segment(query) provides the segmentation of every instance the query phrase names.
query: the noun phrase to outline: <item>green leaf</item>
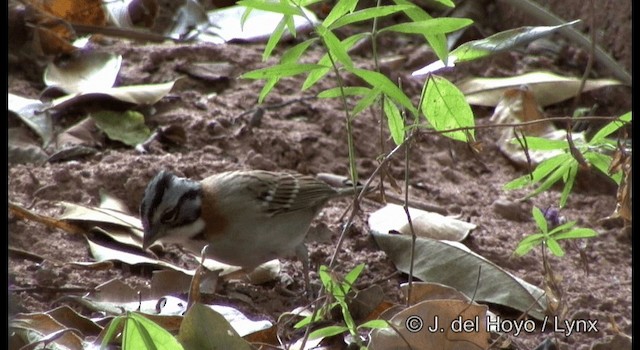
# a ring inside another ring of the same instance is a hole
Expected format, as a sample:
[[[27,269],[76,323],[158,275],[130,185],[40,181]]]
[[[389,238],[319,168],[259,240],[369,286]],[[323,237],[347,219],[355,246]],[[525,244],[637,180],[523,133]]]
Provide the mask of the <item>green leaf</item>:
[[[423,114],[435,130],[440,131],[457,128],[468,127],[475,126],[473,113],[462,92],[453,84],[446,79],[438,76],[432,75],[431,79],[428,80],[426,92],[421,103]],[[459,131],[443,133],[444,136],[463,142],[472,141],[467,139],[469,136],[474,137],[474,130],[470,129],[466,131]]]
[[[298,75],[299,74],[311,72],[318,69],[323,69],[328,67],[322,65],[314,64],[286,63],[255,70],[242,74],[240,78],[251,79],[259,79],[278,78]]]
[[[109,321],[109,326],[106,331],[102,340],[100,347],[101,350],[107,349],[110,341],[114,340],[119,331],[119,327],[122,322],[126,320],[126,316],[116,316],[110,323]]]
[[[595,144],[603,140],[617,130],[623,126],[631,121],[632,116],[632,112],[628,112],[623,115],[617,120],[609,123],[599,130],[591,139],[589,143],[591,144]]]
[[[379,319],[375,319],[377,320],[371,320],[359,325],[357,328],[360,329],[385,329],[390,327],[389,322],[385,320]]]
[[[340,18],[331,24],[328,28],[332,30],[350,24],[363,21],[386,16],[402,11],[417,7],[414,5],[391,5],[389,6],[371,7],[348,14]]]
[[[574,158],[569,154],[562,154],[545,160],[536,167],[532,174],[533,180],[534,182],[538,182],[547,176],[555,169],[562,165],[562,164],[572,160]]]
[[[357,4],[359,0],[339,0],[335,5],[325,19],[322,24],[323,26],[328,27],[337,20],[346,14],[354,11]]]
[[[454,50],[450,52],[450,56],[455,56],[457,62],[461,62],[474,60],[498,53],[510,50],[517,46],[525,44],[550,34],[564,27],[578,23],[579,19],[571,22],[556,26],[522,27],[501,32],[495,34],[483,39],[466,42]]]
[[[614,174],[609,174],[609,168],[611,164],[612,159],[610,156],[600,153],[588,151],[583,154],[585,158],[591,165],[595,167],[601,172],[610,178],[619,186],[622,179],[622,170]]]
[[[381,95],[381,89],[374,89],[368,94],[367,94],[361,99],[358,102],[351,112],[352,118],[356,117],[360,112],[374,104]]]
[[[399,110],[395,103],[388,98],[385,98],[384,105],[384,111],[387,118],[388,125],[390,133],[396,145],[400,145],[404,141],[405,133],[405,127],[403,119]]]
[[[532,192],[525,196],[526,199],[531,198],[548,189],[552,186],[563,177],[569,171],[570,167],[575,165],[577,162],[571,156],[569,160],[561,164],[546,177],[539,187]]]
[[[110,139],[122,142],[130,146],[135,146],[147,140],[151,134],[151,132],[144,122],[144,117],[141,113],[134,111],[117,112],[113,111],[99,111],[90,115],[96,122],[96,126],[107,134]]]
[[[392,31],[409,34],[421,34],[450,33],[459,30],[472,24],[473,20],[465,18],[433,18],[424,20],[397,24],[381,29],[380,32]]]
[[[130,312],[125,322],[122,345],[124,349],[156,349],[160,350],[183,349],[181,345],[172,334],[151,320],[136,312]]]
[[[446,37],[444,33],[428,33],[424,35],[425,39],[429,44],[440,60],[447,63],[449,50]],[[420,7],[414,6],[414,8],[403,11],[412,21],[417,22],[434,18]],[[392,0],[399,5],[413,5],[409,0]]]
[[[555,239],[551,238],[547,239],[546,244],[549,249],[555,256],[560,257],[564,256],[566,254],[565,253],[561,247]]]
[[[323,40],[323,41],[332,57],[339,62],[348,67],[353,67],[353,63],[345,47],[332,31],[328,30],[325,26],[319,25],[316,30]]]
[[[565,184],[561,196],[559,206],[562,209],[566,204],[567,199],[570,192],[574,184],[579,165],[576,161],[569,166],[569,168],[563,178]]]
[[[373,91],[371,88],[355,86],[342,87],[344,88],[337,87],[325,90],[319,93],[317,97],[320,98],[334,98],[342,96],[343,91],[345,96],[364,96],[368,95]]]
[[[575,221],[570,221],[553,228],[548,234],[552,236],[553,236],[559,233],[560,232],[566,231],[570,229],[574,226],[575,226],[577,222]]]
[[[526,243],[520,242],[516,248],[514,252],[515,254],[519,256],[523,256],[525,255],[534,248],[540,244],[539,242],[535,243],[529,242]]]
[[[526,136],[526,144],[529,150],[563,150],[568,149],[568,142],[564,140],[552,140],[545,138],[540,137]],[[518,140],[514,138],[511,142],[513,144],[519,144]]]
[[[532,215],[537,225],[540,229],[542,233],[546,234],[548,231],[547,221],[544,215],[540,209],[534,206],[532,210]]]
[[[389,78],[382,74],[377,72],[364,70],[365,69],[352,68],[348,68],[349,71],[364,80],[373,87],[378,88],[395,102],[401,105],[411,112],[412,114],[417,115],[417,109],[412,105],[411,101],[403,91],[398,88]]]
[[[262,60],[265,61],[270,57],[272,52],[277,44],[280,40],[284,32],[286,21],[286,17],[283,17],[275,28],[266,45],[262,56]]]
[[[287,3],[269,1],[257,0],[240,0],[235,4],[249,8],[253,8],[269,12],[282,13],[280,14],[293,16],[294,15],[303,16],[302,10],[297,7]]]
[[[531,178],[532,177],[528,175],[524,175],[509,182],[504,185],[503,188],[505,190],[513,190],[521,188],[532,183]]]
[[[315,70],[308,75],[307,78],[303,84],[302,89],[304,91],[311,87],[331,70],[331,62],[327,53],[318,61],[319,66],[320,65],[326,66],[326,68]],[[360,40],[369,35],[370,34],[364,33],[359,33],[345,39],[341,42],[341,46],[347,51]]]
[[[363,270],[366,264],[362,263],[352,269],[344,278],[346,285],[350,288],[355,282]]]
[[[328,327],[321,328],[314,331],[310,333],[309,338],[310,339],[325,338],[341,334],[346,332],[350,330],[347,327],[343,326],[326,326]]]
[[[578,228],[573,230],[553,235],[554,240],[570,239],[574,239],[589,238],[597,236],[599,234],[595,230],[586,228]]]

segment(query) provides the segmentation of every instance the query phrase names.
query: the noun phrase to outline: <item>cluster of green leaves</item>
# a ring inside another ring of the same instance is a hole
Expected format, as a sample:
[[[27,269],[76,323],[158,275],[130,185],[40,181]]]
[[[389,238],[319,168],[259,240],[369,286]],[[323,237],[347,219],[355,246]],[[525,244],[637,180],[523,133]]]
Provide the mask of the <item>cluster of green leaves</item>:
[[[571,239],[588,238],[596,236],[597,232],[591,229],[585,228],[574,228],[576,222],[574,221],[563,223],[549,230],[547,219],[539,208],[533,207],[532,214],[534,219],[540,231],[529,235],[520,242],[516,248],[515,254],[522,256],[526,254],[534,248],[541,245],[547,247],[555,256],[562,257],[565,253],[557,241],[564,239]]]
[[[389,327],[387,321],[381,320],[371,320],[359,325],[356,324],[349,310],[348,297],[353,285],[364,268],[365,264],[360,264],[353,269],[346,275],[342,282],[332,276],[327,266],[321,266],[319,272],[319,276],[327,293],[335,300],[324,307],[319,309],[313,314],[304,318],[295,325],[295,328],[302,328],[320,320],[324,320],[329,312],[334,308],[339,307],[341,311],[344,325],[334,325],[320,328],[312,332],[308,337],[311,339],[334,336],[348,332],[361,348],[366,349],[360,338],[359,330],[376,328],[381,329]]]
[[[332,71],[336,73],[338,83],[336,87],[320,92],[319,98],[345,98],[349,96],[359,99],[354,108],[346,113],[349,120],[367,108],[382,100],[390,134],[397,145],[405,140],[406,126],[403,117],[404,110],[416,118],[421,112],[435,130],[442,130],[465,127],[470,129],[446,133],[448,137],[464,142],[473,137],[474,118],[470,107],[457,87],[442,77],[433,76],[425,82],[425,90],[417,108],[410,99],[389,77],[378,72],[357,68],[348,52],[356,43],[367,38],[374,40],[376,35],[387,32],[415,34],[423,36],[441,60],[447,62],[448,53],[446,34],[463,28],[472,24],[472,20],[463,18],[433,18],[424,10],[406,0],[394,0],[395,5],[381,6],[356,10],[358,0],[339,0],[322,22],[314,26],[315,36],[288,49],[282,55],[277,65],[244,73],[242,78],[267,80],[259,96],[259,102],[263,101],[280,79],[300,74],[308,74],[300,90],[307,90]],[[306,7],[320,0],[281,0],[277,2],[266,2],[262,0],[240,0],[239,4],[247,7],[249,13],[252,8],[281,13],[283,17],[264,49],[263,60],[269,57],[287,29],[295,37],[294,16],[308,17]],[[336,29],[352,24],[379,18],[402,12],[409,18],[409,22],[392,25],[378,30],[373,26],[372,32],[361,32],[341,40],[333,33]],[[300,58],[317,41],[323,45],[327,53],[315,63],[299,63]],[[341,76],[345,72],[357,76],[369,86],[343,86]],[[453,2],[449,0],[437,0],[444,5],[454,7]]]
[[[504,188],[508,190],[518,189],[536,184],[541,184],[524,198],[531,198],[548,189],[561,179],[564,183],[564,187],[561,195],[559,207],[564,207],[570,192],[573,187],[577,173],[581,165],[579,160],[573,152],[579,152],[582,158],[589,166],[594,167],[620,185],[622,177],[622,171],[610,175],[609,170],[613,159],[611,155],[618,147],[616,141],[607,137],[625,125],[631,122],[632,113],[628,112],[602,128],[588,141],[578,139],[574,141],[574,149],[568,140],[551,140],[539,137],[525,137],[524,143],[529,150],[556,151],[561,151],[561,153],[540,163],[530,175],[525,175],[505,184]]]

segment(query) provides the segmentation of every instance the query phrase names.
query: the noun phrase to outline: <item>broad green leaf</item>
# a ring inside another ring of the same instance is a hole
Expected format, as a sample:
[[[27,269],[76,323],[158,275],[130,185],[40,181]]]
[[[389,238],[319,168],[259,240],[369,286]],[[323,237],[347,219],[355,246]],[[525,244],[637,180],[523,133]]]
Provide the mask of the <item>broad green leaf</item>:
[[[199,303],[194,303],[187,312],[180,326],[178,337],[180,341],[188,350],[193,349],[230,349],[247,350],[252,349],[251,345],[242,338],[229,322],[223,316],[206,305]]]
[[[424,35],[425,39],[429,44],[440,60],[447,63],[449,50],[447,43],[447,39],[444,33],[426,33]],[[413,8],[403,11],[412,21],[417,22],[434,18],[417,5]],[[413,5],[409,0],[392,0],[398,5]]]
[[[314,70],[327,68],[325,65],[313,64],[285,63],[251,71],[243,74],[240,78],[251,79],[265,79],[277,77],[278,78],[291,76],[314,71]]]
[[[365,96],[369,94],[373,91],[371,88],[354,86],[342,87],[344,88],[337,87],[325,90],[319,93],[317,97],[320,98],[334,98],[342,96],[342,92],[346,96]]]
[[[136,312],[129,312],[125,322],[122,345],[124,349],[142,349],[175,350],[183,348],[173,335],[156,323]]]
[[[341,334],[349,331],[348,327],[342,326],[326,326],[328,327],[321,328],[314,331],[309,334],[309,338],[310,340],[320,338],[325,338]]]
[[[335,60],[341,63],[345,66],[349,67],[353,67],[353,63],[350,57],[347,52],[347,50],[340,40],[336,37],[334,33],[322,25],[317,26],[317,32],[321,37],[329,52]]]
[[[540,229],[542,233],[547,233],[548,231],[547,221],[544,215],[540,209],[534,206],[532,210],[532,215],[537,225]]]
[[[275,29],[273,33],[270,37],[266,45],[262,56],[262,60],[265,61],[270,57],[273,50],[277,44],[280,40],[284,32],[286,21],[286,17],[283,17],[278,24]]]
[[[569,239],[588,238],[597,236],[598,234],[595,230],[587,228],[578,228],[567,232],[560,233],[552,236],[555,240]]]
[[[334,6],[323,22],[322,25],[326,27],[330,27],[332,23],[345,15],[345,14],[353,12],[359,0],[339,0]]]
[[[417,115],[417,109],[412,105],[411,101],[404,92],[387,77],[381,73],[355,68],[348,68],[349,71],[364,80],[370,85],[379,89],[390,98],[397,103],[401,105],[411,112],[413,115]]]
[[[388,125],[390,133],[396,145],[400,145],[404,141],[405,133],[404,122],[399,109],[398,108],[395,103],[388,98],[385,98],[384,105],[384,111],[387,118]]]
[[[147,140],[151,134],[151,132],[144,122],[144,116],[140,112],[134,111],[117,112],[113,111],[98,111],[90,115],[96,122],[96,126],[103,131],[110,139],[122,142],[130,146],[135,146]]]
[[[599,142],[626,124],[626,123],[631,122],[632,112],[628,112],[621,116],[619,120],[613,121],[609,123],[599,130],[592,138],[589,143],[594,144]]]
[[[264,11],[280,13],[284,15],[288,15],[292,16],[294,15],[303,16],[302,12],[299,8],[289,4],[285,3],[269,1],[257,0],[241,0],[237,2],[237,5],[244,6],[248,8],[252,8],[259,9]]]
[[[350,24],[363,21],[386,16],[402,11],[410,9],[415,7],[415,5],[392,5],[388,6],[371,7],[348,14],[340,18],[331,24],[328,28],[332,30]]]
[[[580,21],[578,20],[555,26],[522,27],[497,33],[487,38],[468,42],[461,45],[457,48],[450,52],[450,56],[455,56],[456,62],[470,61],[512,49],[517,46],[525,44],[552,33],[564,27],[578,23]]]
[[[469,127],[473,127],[475,124],[472,110],[463,95],[457,87],[446,79],[438,76],[433,75],[431,79],[427,82],[427,89],[421,104],[423,114],[436,131],[442,131],[456,128]],[[466,131],[459,131],[443,133],[444,136],[463,142],[472,141],[468,140],[468,136],[474,137],[474,130],[470,129]]]
[[[280,64],[289,64],[297,62],[299,58],[308,48],[311,44],[318,39],[309,39],[294,46],[285,51],[282,56],[280,60]],[[259,95],[258,103],[262,103],[268,94],[278,82],[280,79],[280,77],[273,77],[267,79]]]
[[[555,256],[560,257],[564,256],[566,254],[565,253],[556,240],[552,238],[549,238],[546,242],[546,244],[549,249]]]
[[[326,68],[315,70],[308,75],[307,78],[303,84],[302,89],[303,91],[308,89],[312,86],[324,76],[331,70],[331,62],[327,53],[318,61],[319,66],[320,65],[326,66]],[[370,34],[364,33],[359,33],[345,39],[341,42],[341,46],[347,51],[360,40],[369,35]]]
[[[392,31],[409,34],[423,34],[448,33],[459,30],[472,24],[474,22],[470,19],[462,18],[434,18],[420,21],[402,23],[383,28],[380,32]]]

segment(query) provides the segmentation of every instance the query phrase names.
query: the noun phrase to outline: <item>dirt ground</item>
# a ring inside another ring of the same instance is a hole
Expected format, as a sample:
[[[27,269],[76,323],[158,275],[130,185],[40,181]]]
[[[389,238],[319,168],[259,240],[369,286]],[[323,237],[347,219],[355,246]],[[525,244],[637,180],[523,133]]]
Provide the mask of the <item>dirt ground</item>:
[[[290,170],[312,175],[323,172],[347,175],[347,141],[340,101],[308,98],[321,90],[335,86],[328,78],[310,91],[300,92],[301,78],[283,80],[269,96],[263,114],[254,112],[263,82],[238,79],[239,74],[274,62],[260,62],[264,44],[153,44],[104,39],[101,49],[123,55],[123,65],[117,85],[160,83],[180,77],[186,64],[201,62],[226,62],[232,66],[231,78],[214,83],[188,77],[145,115],[149,127],[179,125],[185,129],[188,141],[176,147],[154,143],[147,155],[117,142],[105,140],[95,155],[63,162],[36,164],[8,164],[9,200],[45,215],[58,216],[62,210],[52,203],[62,200],[89,205],[98,205],[100,189],[124,200],[132,212],[137,212],[146,184],[162,168],[197,180],[220,171],[234,169]],[[512,254],[521,237],[536,230],[532,220],[515,220],[494,206],[497,199],[516,201],[525,191],[504,192],[502,185],[526,172],[508,161],[496,148],[497,131],[490,129],[479,130],[476,138],[484,143],[484,149],[476,156],[466,147],[437,136],[423,135],[413,144],[410,157],[410,197],[415,201],[443,208],[448,214],[458,214],[479,226],[463,244],[503,268],[537,286],[543,286],[542,261],[538,250],[518,259]],[[560,349],[590,349],[595,343],[608,341],[619,332],[631,336],[632,320],[631,234],[617,222],[604,224],[599,220],[611,214],[616,206],[615,187],[602,177],[582,173],[562,215],[600,233],[585,244],[583,260],[576,246],[566,244],[567,256],[550,260],[560,278],[569,318],[597,320],[598,332],[579,332],[567,337],[549,332],[520,335],[512,340],[512,349],[533,349],[547,338],[559,340]],[[116,277],[133,287],[148,284],[149,273],[124,266],[102,271],[76,269],[51,262],[92,261],[84,237],[46,228],[40,224],[19,220],[9,214],[9,245],[47,258],[44,264],[16,254],[9,255],[9,304],[12,312],[43,312],[61,304],[57,299],[69,293],[41,286],[92,288]],[[338,271],[347,271],[363,261],[367,265],[358,282],[363,286],[373,283],[381,284],[389,301],[400,302],[399,284],[406,281],[406,276],[394,274],[395,268],[369,235],[365,218],[382,204],[366,200],[339,256]],[[517,51],[463,66],[446,76],[454,82],[468,76],[506,75],[545,66],[563,74],[580,76],[586,61],[572,61],[560,53],[552,59]],[[300,300],[282,292],[278,281],[242,289],[250,302],[234,299],[223,285],[217,297],[252,312],[255,317],[276,321],[281,313],[302,305]],[[381,46],[383,57],[400,55],[404,58],[399,66],[387,67],[394,78],[401,77],[405,91],[416,101],[423,83],[409,73],[431,61],[419,39],[388,35]],[[378,157],[393,146],[388,141],[381,150],[377,117],[366,111],[355,120],[354,135],[359,175],[365,179],[376,169]],[[630,87],[610,87],[584,94],[579,106],[598,105],[595,115],[615,116],[631,110]],[[35,99],[45,86],[31,65],[16,63],[9,67],[9,92]],[[334,243],[340,231],[340,217],[350,203],[345,199],[330,202],[313,224],[325,223],[332,230]],[[543,208],[557,205],[561,189],[554,188],[514,209],[527,217],[533,205]],[[335,246],[331,243],[310,243],[309,248],[313,267],[328,263]],[[302,291],[302,272],[298,262],[283,259],[283,273],[294,278],[290,290]],[[406,167],[402,156],[391,160],[389,175],[402,184]],[[549,107],[547,114],[560,117],[569,114],[572,106],[570,101]],[[488,125],[491,108],[473,107],[478,125]],[[364,51],[353,56],[356,64],[371,66],[372,56]],[[477,20],[484,30],[494,30],[500,26],[488,17]],[[55,122],[59,128],[73,124],[78,118],[66,115]],[[554,40],[575,52],[582,51],[560,37]],[[319,57],[323,53],[320,47],[313,47],[310,56]],[[180,262],[173,249],[164,258]],[[608,76],[596,66],[596,76]]]

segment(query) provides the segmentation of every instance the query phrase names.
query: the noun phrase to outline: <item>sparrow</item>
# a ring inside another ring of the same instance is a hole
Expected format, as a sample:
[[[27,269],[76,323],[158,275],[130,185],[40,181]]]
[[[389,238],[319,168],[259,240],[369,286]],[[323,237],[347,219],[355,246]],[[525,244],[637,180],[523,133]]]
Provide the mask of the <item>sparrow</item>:
[[[208,245],[204,256],[230,265],[239,266],[249,271],[265,262],[295,254],[303,265],[306,289],[310,291],[308,253],[304,241],[311,222],[328,200],[338,197],[352,195],[358,190],[354,187],[336,188],[314,177],[296,173],[250,170],[222,172],[197,181],[179,177],[167,171],[160,171],[147,185],[140,207],[140,215],[144,233],[142,246],[145,250],[155,242],[161,240],[166,243],[176,243],[191,251],[199,253],[201,249]]]

